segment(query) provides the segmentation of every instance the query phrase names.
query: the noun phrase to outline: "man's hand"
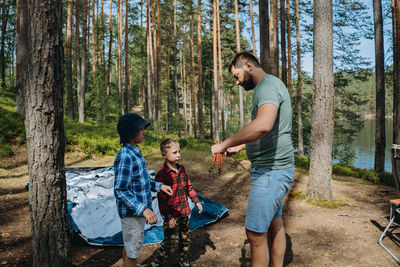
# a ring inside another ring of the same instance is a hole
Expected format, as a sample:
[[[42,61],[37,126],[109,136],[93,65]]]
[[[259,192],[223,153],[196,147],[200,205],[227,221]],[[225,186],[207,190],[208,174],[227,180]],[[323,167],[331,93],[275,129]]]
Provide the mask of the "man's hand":
[[[241,144],[243,145],[233,146],[235,147],[229,147],[226,152],[227,157],[228,156],[236,154],[245,149],[245,144]]]
[[[173,192],[170,186],[162,184],[164,185],[161,186],[161,190],[170,196],[174,195],[173,194]]]
[[[146,208],[143,212],[144,217],[146,218],[146,222],[149,224],[153,224],[157,223],[157,217],[153,211],[148,208]]]
[[[221,153],[226,151],[226,149],[222,143],[218,144],[216,144],[211,147],[211,151],[213,155],[217,153]]]
[[[197,206],[199,210],[199,214],[201,214],[203,210],[202,204],[199,202],[195,205]]]
[[[168,225],[170,229],[176,228],[175,227],[177,224],[175,219],[173,218],[172,218],[168,221]]]

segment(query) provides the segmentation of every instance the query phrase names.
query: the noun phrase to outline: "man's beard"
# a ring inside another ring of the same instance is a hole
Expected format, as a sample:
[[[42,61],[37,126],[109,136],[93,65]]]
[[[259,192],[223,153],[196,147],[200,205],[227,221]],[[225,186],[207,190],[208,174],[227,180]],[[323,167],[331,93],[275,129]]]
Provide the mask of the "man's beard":
[[[241,86],[247,91],[254,89],[256,85],[255,84],[253,76],[247,71],[245,69],[244,74],[243,82],[240,83]]]

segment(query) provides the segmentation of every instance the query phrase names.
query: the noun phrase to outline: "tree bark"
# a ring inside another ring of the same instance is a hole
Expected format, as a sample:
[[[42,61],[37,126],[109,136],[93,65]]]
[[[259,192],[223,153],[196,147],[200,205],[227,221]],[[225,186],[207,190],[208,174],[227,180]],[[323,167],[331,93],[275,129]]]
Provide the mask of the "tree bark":
[[[74,120],[74,103],[73,99],[72,76],[72,32],[73,10],[73,0],[68,0],[67,21],[67,25],[66,48],[66,60],[67,78],[66,76],[67,84],[67,115],[68,119],[73,120]]]
[[[167,85],[168,83],[167,90],[167,110],[168,116],[167,114],[166,132],[170,134],[172,113],[173,88],[171,82],[171,40],[172,34],[171,32],[172,24],[174,7],[173,6],[174,2],[172,1],[171,0],[170,13],[168,25],[168,35],[167,44],[168,42],[167,51]]]
[[[287,21],[287,30],[288,56],[287,60],[288,59],[288,82],[287,84],[290,97],[292,94],[292,76],[291,57],[291,33],[290,14],[290,5],[289,0],[286,0],[286,7],[287,13],[286,11]]]
[[[270,46],[271,68],[271,74],[277,77],[279,77],[279,51],[278,30],[278,4],[277,0],[270,0],[271,9],[270,26]]]
[[[282,64],[281,68],[282,70],[281,74],[281,78],[284,84],[287,86],[287,70],[286,45],[286,15],[285,4],[285,0],[280,0],[280,16],[281,36],[281,50]]]
[[[129,48],[128,29],[128,0],[125,0],[125,50],[125,84],[126,104],[125,113],[129,113],[131,109],[130,92],[131,84],[130,86],[129,71]]]
[[[108,55],[107,74],[107,87],[106,92],[107,100],[110,95],[110,89],[111,83],[110,85],[111,79],[111,66],[112,48],[113,39],[112,28],[112,0],[110,0],[109,6],[110,4],[109,19],[109,46]]]
[[[396,32],[395,30],[394,55],[394,79],[395,77],[394,84],[394,90],[393,88],[394,94],[394,115],[393,140],[395,144],[400,144],[400,5],[399,1],[395,1],[395,24]]]
[[[187,106],[187,91],[186,72],[186,44],[185,29],[183,30],[182,59],[181,63],[182,73],[182,80],[183,84],[182,88],[183,104],[184,124],[184,136],[188,138],[188,125]]]
[[[234,1],[235,5],[235,19],[236,39],[236,52],[238,53],[241,51],[240,36],[239,17],[238,12],[238,0],[236,0]],[[243,101],[244,103],[243,96],[243,89],[240,85],[239,88],[239,116],[240,128],[243,128],[244,126],[244,114]]]
[[[156,77],[157,75],[155,91],[156,109],[155,115],[156,113],[156,119],[159,126],[157,130],[162,128],[161,127],[161,122],[160,118],[161,110],[161,69],[162,65],[161,50],[161,15],[162,17],[161,8],[161,1],[157,0],[157,18],[156,39],[156,72]]]
[[[172,0],[174,1],[174,52],[175,50],[174,57],[174,73],[175,95],[176,115],[176,121],[179,121],[180,112],[179,105],[179,100],[178,81],[178,72],[177,67],[178,69],[177,56],[177,48],[176,50],[177,44],[177,2],[176,0]]]
[[[81,68],[80,66],[81,71],[81,75],[80,86],[79,84],[77,95],[78,93],[78,110],[79,122],[83,123],[84,121],[85,123],[85,100],[86,82],[87,60],[87,0],[84,0],[83,5],[83,16],[82,20],[83,26],[82,43],[81,41],[83,52],[82,50]]]
[[[313,92],[311,141],[310,166],[307,197],[318,199],[332,199],[332,194],[331,186],[332,164],[333,127],[334,123],[334,98],[333,75],[333,35],[332,0],[314,0],[314,33],[313,84]]]
[[[259,0],[259,19],[260,41],[260,62],[261,66],[266,73],[271,73],[270,60],[270,52],[269,29],[269,25],[268,4],[268,0]]]
[[[225,119],[223,110],[225,109],[224,97],[223,86],[222,62],[221,40],[220,17],[219,12],[220,14],[219,4],[220,6],[219,0],[216,0],[217,6],[217,26],[218,58],[218,73],[219,77],[218,79],[219,83],[218,90],[218,97],[219,101],[218,106],[218,114],[220,114],[221,120],[222,135],[222,139],[225,140],[226,136],[225,131]],[[243,92],[242,94],[242,104],[243,102]],[[240,44],[240,38],[239,40],[239,46]],[[238,26],[237,29],[239,28]],[[240,91],[239,94],[240,96]]]
[[[152,87],[151,76],[153,64],[152,63],[152,42],[151,37],[150,10],[150,0],[146,0],[147,8],[146,29],[147,51],[147,99],[148,115],[151,121],[152,119],[153,121],[153,112],[152,93]]]
[[[5,56],[5,37],[7,25],[8,10],[10,5],[6,5],[6,0],[3,0],[2,7],[2,26],[1,33],[2,31],[1,40],[0,56],[1,72],[1,80],[2,78],[1,85],[2,89],[4,90],[6,89],[5,74],[6,65]]]
[[[191,120],[192,130],[189,136],[193,136],[192,135],[196,138],[197,137],[196,124],[196,94],[196,88],[194,82],[195,81],[194,74],[194,34],[193,9],[191,1],[190,4],[190,55],[190,80],[191,102],[191,114],[192,112]]]
[[[252,39],[253,55],[255,56],[257,55],[256,51],[255,36],[254,26],[253,11],[253,4],[252,6],[253,0],[250,0],[249,3],[250,14],[251,22]]]
[[[301,57],[300,36],[299,11],[299,1],[295,0],[296,12],[296,28],[297,50],[297,74],[298,72],[297,79],[297,97],[298,119],[298,155],[300,156],[304,156],[303,134],[302,112],[302,83],[301,62]]]
[[[198,34],[198,41],[197,43],[198,53],[197,52],[198,59],[198,110],[199,133],[199,138],[204,138],[205,134],[204,128],[203,113],[203,87],[202,82],[203,84],[202,77],[202,39],[201,35],[202,23],[201,0],[198,0],[198,28],[197,26]]]
[[[23,73],[25,77],[22,84],[25,95],[25,105],[26,109],[25,124],[27,140],[29,180],[29,200],[31,213],[33,266],[71,266],[71,261],[69,228],[67,218],[66,183],[64,165],[64,155],[65,139],[63,121],[63,44],[62,0],[32,0],[29,4],[29,32],[28,71]]]
[[[95,0],[92,0],[92,62],[92,66],[93,86],[93,90],[96,91],[97,89],[97,85],[96,87],[97,81],[96,82],[97,73],[97,46],[96,27],[96,15],[95,4]]]
[[[375,80],[376,84],[376,116],[375,149],[375,155],[374,170],[378,172],[384,172],[386,139],[385,134],[385,83],[384,60],[383,28],[382,7],[381,0],[373,0],[374,23],[375,43],[375,70],[376,76]]]
[[[213,77],[212,100],[212,109],[213,117],[212,115],[213,123],[213,137],[214,141],[220,140],[219,139],[219,134],[218,111],[218,67],[217,62],[218,64],[217,45],[217,5],[216,0],[213,0]]]
[[[16,48],[16,82],[17,100],[16,98],[17,105],[16,109],[18,114],[24,115],[24,89],[23,85],[27,82],[23,80],[27,77],[26,73],[28,72],[27,66],[28,68],[29,42],[28,38],[29,30],[29,25],[28,0],[17,0],[17,28],[16,37],[17,41]]]
[[[123,86],[123,64],[122,51],[123,35],[122,16],[123,4],[123,0],[118,0],[118,86],[119,106],[119,113],[120,117],[124,112],[124,107]]]

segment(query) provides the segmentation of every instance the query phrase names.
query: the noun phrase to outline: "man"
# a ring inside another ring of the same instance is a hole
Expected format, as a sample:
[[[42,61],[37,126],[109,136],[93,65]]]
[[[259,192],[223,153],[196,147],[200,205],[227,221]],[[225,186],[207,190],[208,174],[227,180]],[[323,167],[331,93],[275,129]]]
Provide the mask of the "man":
[[[243,52],[235,55],[229,67],[230,71],[238,84],[248,91],[254,89],[251,114],[252,121],[238,132],[219,144],[214,145],[211,150],[213,154],[224,152],[233,154],[245,149],[248,157],[252,164],[250,175],[252,186],[249,196],[245,227],[247,236],[249,240],[253,267],[268,266],[270,260],[272,266],[282,266],[286,247],[286,238],[282,220],[282,211],[283,199],[293,182],[294,164],[294,157],[291,136],[292,114],[290,97],[284,84],[277,78],[264,72],[257,60],[251,53]]]

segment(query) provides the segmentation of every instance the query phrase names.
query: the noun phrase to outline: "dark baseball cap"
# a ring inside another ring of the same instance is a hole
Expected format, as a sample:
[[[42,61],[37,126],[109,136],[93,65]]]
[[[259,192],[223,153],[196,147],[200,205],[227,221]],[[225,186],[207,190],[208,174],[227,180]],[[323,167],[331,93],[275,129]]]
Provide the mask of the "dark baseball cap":
[[[117,130],[120,136],[120,143],[128,143],[131,138],[137,135],[140,130],[140,129],[148,127],[151,123],[143,119],[140,115],[133,113],[127,113],[120,117],[120,118],[117,125]]]

